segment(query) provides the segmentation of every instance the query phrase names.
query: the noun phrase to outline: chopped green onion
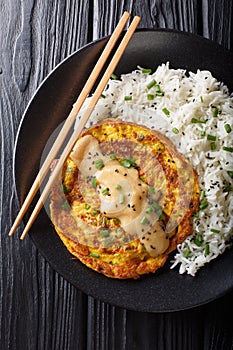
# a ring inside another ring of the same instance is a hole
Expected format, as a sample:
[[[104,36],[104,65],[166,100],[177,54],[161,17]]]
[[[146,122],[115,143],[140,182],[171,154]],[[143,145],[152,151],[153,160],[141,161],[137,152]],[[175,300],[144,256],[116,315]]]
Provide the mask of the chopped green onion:
[[[209,244],[206,244],[205,247],[205,256],[209,255],[210,251],[210,249]]]
[[[70,208],[70,206],[68,202],[63,204],[62,204],[61,208],[64,210],[66,210]]]
[[[203,96],[200,96],[200,100],[203,104]]]
[[[216,140],[216,136],[208,134],[207,136],[207,140],[217,141]]]
[[[214,141],[210,143],[211,149],[213,152],[216,148],[216,143]]]
[[[90,253],[90,257],[97,258],[101,257],[100,256],[100,254],[94,253]]]
[[[224,194],[226,192],[230,192],[232,189],[232,187],[230,185],[225,187],[224,186],[223,190]]]
[[[199,216],[199,212],[195,212],[194,214],[193,212],[193,217],[194,217],[198,218]]]
[[[100,213],[100,211],[95,209],[92,211],[93,216],[94,215],[96,215]]]
[[[204,131],[202,131],[201,134],[201,136],[204,136],[202,137],[206,136],[206,132]]]
[[[125,198],[124,194],[120,194],[119,199],[119,203],[122,204],[124,203]]]
[[[117,189],[115,190],[120,190],[122,188],[120,184],[117,184],[115,188]]]
[[[86,210],[88,210],[92,207],[88,204],[86,204],[85,207]]]
[[[149,207],[146,209],[146,213],[149,214],[151,214],[153,210],[151,209],[153,208]]]
[[[64,194],[67,194],[69,191],[65,184],[62,184],[62,190]]]
[[[163,108],[162,110],[165,115],[170,115],[170,111],[166,108]]]
[[[139,140],[143,140],[144,139],[144,135],[141,133],[137,133],[137,139]]]
[[[144,216],[141,220],[140,222],[143,226],[144,225],[148,223],[148,219]]]
[[[114,218],[115,225],[116,224],[120,224],[120,219],[118,218]]]
[[[161,92],[157,92],[156,95],[159,96],[164,96],[164,92],[160,91]]]
[[[147,89],[150,89],[157,84],[156,80],[154,79],[149,83],[147,85]]]
[[[173,128],[172,131],[173,133],[178,134],[179,132],[180,131],[176,128]]]
[[[213,117],[217,117],[219,112],[219,110],[216,106],[213,110]]]
[[[115,160],[116,159],[116,155],[114,154],[110,154],[110,159]]]
[[[201,204],[199,208],[200,208],[200,210],[206,209],[208,206],[208,202],[205,202]]]
[[[151,186],[149,186],[149,193],[151,194],[155,193],[155,188]]]
[[[103,196],[104,195],[107,195],[109,192],[109,188],[104,188],[102,191]]]
[[[105,237],[109,236],[109,230],[108,229],[104,229],[100,231],[100,235],[101,237]]]
[[[152,94],[147,94],[147,99],[149,100],[153,100],[155,96]]]
[[[152,71],[152,69],[148,68],[143,68],[142,71],[142,73],[146,74],[150,74]]]
[[[233,179],[233,171],[227,171],[228,176]]]
[[[191,250],[190,252],[190,248],[187,248],[185,252],[184,253],[184,257],[187,258],[189,257]]]
[[[99,159],[95,161],[95,167],[99,170],[103,168],[104,167],[104,163],[102,159]]]
[[[131,163],[127,160],[123,160],[121,163],[121,165],[125,167],[126,168],[130,168],[131,167]]]
[[[231,152],[232,154],[233,150],[233,147],[227,147],[223,146],[222,148],[224,151]]]
[[[118,80],[118,76],[117,75],[113,73],[111,76],[111,79],[116,80]]]
[[[203,236],[202,235],[198,235],[197,239],[194,240],[194,242],[197,246],[201,246],[203,242]]]
[[[103,98],[105,98],[107,97],[103,94],[101,94],[102,99]]]
[[[202,124],[206,123],[206,120],[201,120],[194,118],[192,118],[191,121],[191,123],[204,123]]]
[[[203,201],[205,197],[205,192],[206,191],[202,190],[200,196],[200,201]]]
[[[92,177],[91,180],[91,184],[92,188],[96,188],[97,182],[96,178],[94,177]]]
[[[132,96],[125,96],[124,99],[126,101],[128,101],[132,100]]]
[[[220,230],[218,230],[213,228],[209,230],[212,232],[215,233],[220,233]]]
[[[224,127],[227,133],[230,133],[231,131],[232,130],[230,125],[229,124],[225,124]]]

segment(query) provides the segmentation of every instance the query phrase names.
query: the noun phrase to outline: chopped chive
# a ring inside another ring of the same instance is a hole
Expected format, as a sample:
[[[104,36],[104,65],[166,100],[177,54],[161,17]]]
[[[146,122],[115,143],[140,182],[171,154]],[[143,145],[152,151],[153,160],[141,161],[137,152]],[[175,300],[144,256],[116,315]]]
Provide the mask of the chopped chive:
[[[99,170],[103,168],[104,167],[104,163],[102,159],[99,159],[95,161],[95,167]]]
[[[202,137],[206,136],[206,132],[204,131],[202,131],[201,134],[201,136],[204,136]]]
[[[86,204],[85,207],[86,210],[88,210],[92,207],[88,204]]]
[[[224,193],[229,192],[233,189],[232,188],[230,185],[225,187],[224,186],[223,191]]]
[[[199,212],[195,212],[194,214],[193,212],[193,217],[194,217],[198,218],[199,216]]]
[[[191,123],[204,123],[202,124],[206,123],[206,120],[202,120],[194,118],[192,118],[191,121]]]
[[[170,115],[170,111],[166,108],[163,108],[162,110],[165,115]]]
[[[116,80],[118,80],[118,76],[117,75],[113,73],[111,76],[111,79]]]
[[[100,256],[100,254],[94,253],[90,253],[90,257],[95,258],[99,258]]]
[[[116,159],[116,155],[114,154],[110,154],[110,159],[115,160]]]
[[[149,83],[147,85],[147,89],[150,89],[157,84],[156,80],[154,79]]]
[[[115,188],[117,189],[115,190],[120,190],[122,188],[120,184],[117,184]]]
[[[141,133],[137,133],[137,139],[139,140],[143,140],[144,139],[144,135]]]
[[[224,127],[227,133],[230,133],[231,131],[232,130],[230,125],[229,124],[225,124]]]
[[[149,186],[149,193],[151,194],[155,193],[155,188],[151,186]]]
[[[94,215],[96,215],[100,213],[100,211],[95,209],[92,211],[93,216]]]
[[[189,257],[191,250],[190,252],[190,248],[187,248],[185,252],[184,253],[184,257],[187,258]]]
[[[156,97],[152,94],[147,94],[147,98],[148,100],[152,100]]]
[[[103,196],[104,195],[107,195],[109,192],[109,188],[104,188],[102,191]]]
[[[210,251],[210,249],[209,244],[206,244],[205,247],[205,253],[204,251],[205,256],[209,255]]]
[[[106,95],[102,94],[101,95],[102,98],[106,98]]]
[[[121,163],[121,165],[125,167],[126,168],[130,168],[131,167],[131,163],[127,160],[123,160]]]
[[[202,235],[198,235],[198,236],[194,241],[194,242],[197,246],[201,246],[203,242],[203,236]]]
[[[232,154],[233,150],[233,147],[227,147],[223,146],[222,148],[224,151],[231,152]]]
[[[100,231],[100,235],[101,237],[105,237],[109,236],[109,230],[108,229],[104,229]]]
[[[203,104],[203,96],[200,96],[200,100]]]
[[[65,203],[61,205],[61,208],[64,210],[66,210],[70,208],[70,207],[69,203]]]
[[[213,117],[217,117],[219,112],[219,110],[216,106],[213,110]]]
[[[124,99],[126,101],[128,101],[132,100],[132,96],[125,96]]]
[[[220,230],[218,230],[213,228],[209,230],[212,232],[215,233],[220,233]]]
[[[164,92],[160,91],[155,93],[157,94],[155,95],[160,96],[164,96]]]
[[[153,201],[152,206],[155,210],[161,210],[161,209],[160,205],[156,202],[154,202]]]
[[[203,201],[205,197],[205,192],[206,191],[202,190],[200,196],[200,201]]]
[[[201,206],[200,207],[199,206],[200,210],[206,209],[208,206],[208,202],[205,202],[199,205]]]
[[[173,128],[172,131],[173,133],[178,134],[179,132],[180,131],[176,128]]]
[[[143,68],[142,71],[142,73],[146,74],[150,74],[152,71],[152,69],[148,68]]]
[[[149,214],[151,214],[153,210],[151,209],[153,208],[149,207],[146,209],[146,213]]]
[[[122,204],[124,203],[125,198],[124,194],[120,194],[119,199],[119,203]]]
[[[94,177],[92,177],[91,180],[91,184],[92,188],[96,188],[97,182],[96,178]]]
[[[214,141],[210,143],[211,149],[213,152],[216,148],[216,143]]]
[[[148,219],[144,216],[141,220],[140,222],[143,226],[144,225],[148,223]]]
[[[233,179],[233,171],[227,171],[228,176]]]
[[[216,141],[216,136],[208,134],[207,136],[207,140]]]
[[[62,190],[64,194],[67,194],[69,191],[65,184],[62,184]]]

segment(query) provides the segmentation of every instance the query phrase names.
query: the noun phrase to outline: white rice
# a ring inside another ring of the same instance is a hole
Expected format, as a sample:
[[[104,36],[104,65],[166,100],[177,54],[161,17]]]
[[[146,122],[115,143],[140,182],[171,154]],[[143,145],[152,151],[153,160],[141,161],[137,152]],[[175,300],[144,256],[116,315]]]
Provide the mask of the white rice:
[[[233,170],[233,153],[222,149],[222,147],[233,147],[233,98],[224,84],[217,81],[209,71],[186,72],[182,69],[170,69],[169,63],[160,65],[153,74],[145,74],[140,67],[131,73],[124,75],[118,80],[111,80],[103,93],[106,98],[101,98],[92,115],[88,125],[89,126],[106,117],[118,117],[123,120],[145,125],[150,128],[158,130],[170,138],[176,146],[178,150],[186,156],[197,171],[199,176],[200,189],[205,192],[205,197],[202,203],[208,202],[208,207],[199,211],[199,217],[195,217],[193,223],[193,233],[183,243],[178,246],[171,268],[178,265],[180,273],[187,273],[194,276],[199,268],[224,252],[229,245],[233,234],[233,203],[232,190],[226,193],[226,188],[233,187],[233,180],[228,172]],[[165,96],[156,96],[155,87],[147,88],[152,79],[156,80]],[[203,131],[207,134],[216,136],[216,150],[211,150],[211,141],[205,136],[200,136]],[[206,120],[206,123],[191,123],[192,118]],[[199,236],[203,240],[200,247],[194,242]],[[228,133],[225,128],[226,123],[231,126],[232,131]],[[148,100],[147,94],[155,95],[154,100]],[[165,107],[171,114],[167,115],[162,111]],[[125,96],[132,96],[132,100],[125,101]],[[83,111],[87,108],[87,103],[77,119],[77,123]],[[177,128],[179,133],[175,134],[172,129]],[[217,107],[218,115],[214,116]]]

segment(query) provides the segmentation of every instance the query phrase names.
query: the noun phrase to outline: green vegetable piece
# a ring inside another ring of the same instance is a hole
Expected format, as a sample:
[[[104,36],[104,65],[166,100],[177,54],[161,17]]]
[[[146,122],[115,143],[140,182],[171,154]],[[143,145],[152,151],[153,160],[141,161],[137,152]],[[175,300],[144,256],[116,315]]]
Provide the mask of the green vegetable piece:
[[[213,152],[216,148],[216,143],[214,141],[210,143],[211,149]]]
[[[143,226],[144,225],[148,223],[148,219],[144,216],[141,220],[140,222]]]
[[[230,133],[232,130],[230,125],[229,124],[225,124],[224,127],[227,133]]]
[[[104,229],[100,231],[100,236],[103,237],[108,237],[109,235],[109,230],[108,229]]]
[[[165,115],[170,115],[170,111],[166,108],[163,108],[162,110]]]
[[[216,136],[208,134],[207,136],[207,140],[216,141]]]
[[[191,253],[190,248],[187,248],[185,252],[184,253],[184,257],[187,258],[189,257],[190,253]]]
[[[232,153],[233,151],[233,147],[228,147],[224,146],[221,148],[225,151],[230,152]]]
[[[179,132],[180,131],[176,128],[173,128],[172,131],[173,133],[178,134]]]
[[[200,208],[199,206],[200,210],[203,210],[207,208],[208,206],[208,202],[202,202],[204,203],[200,204]]]
[[[132,96],[125,96],[124,99],[126,101],[128,101],[132,100]]]
[[[157,84],[156,80],[154,79],[149,83],[147,85],[147,89],[150,89]]]
[[[152,94],[147,94],[147,98],[148,100],[152,100],[156,97]]]
[[[125,198],[124,194],[120,194],[119,199],[119,203],[122,204],[124,203]]]
[[[99,159],[95,161],[95,167],[99,170],[103,168],[104,167],[104,163],[102,159]]]
[[[209,230],[214,233],[220,233],[220,230],[219,230],[212,228]]]
[[[92,177],[91,180],[91,184],[92,188],[96,188],[97,183],[97,179],[94,177]]]
[[[118,80],[118,76],[117,75],[113,73],[111,76],[111,79],[116,80]]]
[[[227,171],[228,176],[233,179],[233,171]]]
[[[142,71],[143,74],[148,74],[152,73],[152,69],[148,68],[143,68]]]
[[[210,251],[210,249],[209,244],[206,244],[205,247],[205,251],[204,252],[205,256],[209,255]]]
[[[99,258],[100,256],[100,254],[94,253],[90,253],[90,257],[95,258]]]
[[[123,187],[119,184],[117,184],[115,188],[117,189],[115,190],[119,190]]]
[[[205,197],[205,192],[206,191],[202,190],[200,196],[200,201],[203,201]]]
[[[216,106],[213,110],[213,117],[217,117],[219,112],[219,110]]]
[[[196,118],[192,118],[191,121],[191,123],[201,123],[205,124],[206,122],[206,120],[201,120]]]

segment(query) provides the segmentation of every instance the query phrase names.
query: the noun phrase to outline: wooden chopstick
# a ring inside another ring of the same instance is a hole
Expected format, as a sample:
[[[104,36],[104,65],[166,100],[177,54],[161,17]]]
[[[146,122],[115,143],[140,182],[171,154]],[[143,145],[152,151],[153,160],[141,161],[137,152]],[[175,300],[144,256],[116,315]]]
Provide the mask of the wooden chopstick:
[[[59,159],[57,164],[42,192],[40,197],[30,217],[20,238],[23,240],[26,236],[37,216],[42,208],[44,203],[48,196],[52,186],[61,170],[64,163],[67,157],[71,151],[74,145],[81,133],[92,112],[102,93],[105,87],[116,67],[126,48],[140,21],[140,17],[135,16],[125,35],[122,40],[117,49],[112,59],[94,93],[88,106],[86,111],[83,115],[79,122],[78,126],[72,135]]]
[[[75,119],[83,104],[86,98],[90,92],[94,85],[94,84],[109,56],[125,26],[130,16],[129,12],[124,12],[124,13],[115,29],[107,43],[103,51],[90,75],[73,107],[62,128],[52,147],[43,164],[36,178],[35,179],[31,188],[23,203],[21,208],[17,216],[9,233],[9,236],[12,236],[20,223],[28,208],[40,187],[40,184],[44,179],[49,170],[52,161],[53,161],[62,145],[69,131],[74,123]]]

